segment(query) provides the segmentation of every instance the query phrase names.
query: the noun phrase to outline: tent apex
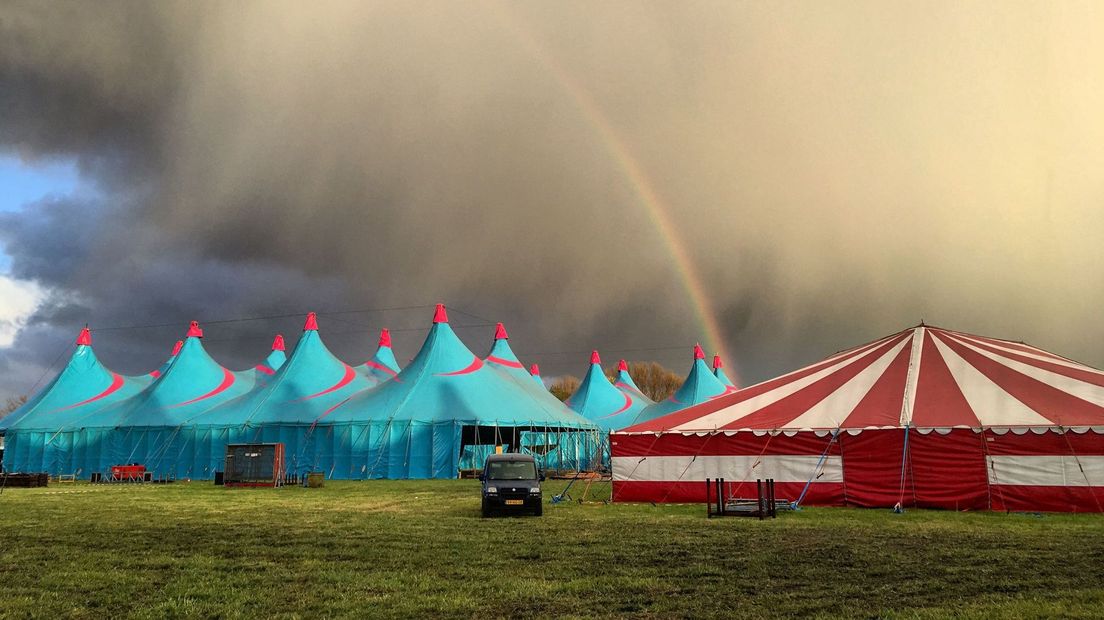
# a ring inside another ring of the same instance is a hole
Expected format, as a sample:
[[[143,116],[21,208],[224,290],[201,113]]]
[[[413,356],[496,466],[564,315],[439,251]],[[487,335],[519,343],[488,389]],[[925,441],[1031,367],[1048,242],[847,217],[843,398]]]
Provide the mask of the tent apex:
[[[92,343],[90,331],[89,327],[86,324],[81,330],[76,341],[76,345],[87,346],[91,346]]]
[[[433,319],[433,323],[449,323],[446,309],[444,303],[437,303],[436,306],[434,315]]]
[[[705,355],[704,351],[700,345],[700,343],[694,345],[694,359],[705,359]]]
[[[497,322],[494,337],[495,340],[505,340],[509,338],[509,337],[503,323]]]
[[[197,321],[191,321],[190,324],[189,329],[186,335],[187,338],[203,338],[203,332]]]
[[[590,361],[591,364],[601,364],[601,359],[598,350],[593,350],[591,354]]]
[[[309,312],[306,318],[303,330],[306,331],[318,331],[317,316],[315,312]]]
[[[716,370],[724,367],[723,361],[720,355],[718,354],[714,356],[713,360],[712,369]]]
[[[282,334],[276,334],[271,347],[273,351],[285,351],[285,345],[284,338]]]
[[[390,348],[392,345],[390,332],[388,328],[382,328],[380,332],[378,343],[378,347],[385,347]]]
[[[618,371],[627,371],[628,369],[628,365],[626,361],[627,360],[621,359],[618,364]]]

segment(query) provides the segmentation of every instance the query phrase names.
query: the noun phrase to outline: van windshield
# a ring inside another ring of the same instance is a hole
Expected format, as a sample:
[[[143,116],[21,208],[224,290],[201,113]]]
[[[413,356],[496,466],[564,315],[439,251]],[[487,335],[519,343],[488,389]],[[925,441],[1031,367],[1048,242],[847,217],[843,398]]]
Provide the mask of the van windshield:
[[[534,462],[520,461],[491,461],[487,467],[487,478],[491,480],[535,480],[537,476]]]

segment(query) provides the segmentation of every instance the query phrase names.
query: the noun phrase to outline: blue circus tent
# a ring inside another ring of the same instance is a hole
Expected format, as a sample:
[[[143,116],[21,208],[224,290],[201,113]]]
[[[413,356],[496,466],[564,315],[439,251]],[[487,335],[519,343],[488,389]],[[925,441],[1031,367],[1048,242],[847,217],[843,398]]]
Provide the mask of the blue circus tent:
[[[685,408],[717,397],[735,391],[734,387],[727,386],[719,380],[705,363],[705,354],[699,344],[694,346],[694,360],[690,370],[682,386],[670,397],[662,401],[646,407],[638,416],[635,423],[642,423]]]
[[[146,389],[133,397],[95,413],[83,421],[83,433],[103,429],[100,434],[102,441],[95,454],[85,459],[83,465],[89,471],[104,471],[113,464],[136,462],[159,474],[181,477],[207,477],[206,464],[210,458],[211,444],[210,438],[195,432],[188,424],[191,419],[247,392],[256,384],[258,372],[254,369],[234,372],[223,367],[209,355],[202,344],[203,332],[198,323],[193,321],[179,351],[163,373]]]
[[[735,388],[737,387],[728,377],[724,370],[724,365],[720,355],[715,355],[713,361],[713,373],[716,378],[721,381],[722,384],[729,388]]]
[[[593,436],[572,431],[563,432],[543,430],[522,433],[519,439],[519,445],[514,447],[534,455],[546,469],[576,469],[581,465],[588,469],[594,453]],[[510,346],[508,333],[502,323],[497,323],[492,347],[484,359],[487,365],[513,381],[543,405],[562,412],[568,409],[544,385],[539,376],[539,369],[533,365],[538,381],[533,380],[534,375],[526,370]],[[477,467],[488,454],[494,451],[494,446],[468,446],[466,451]],[[476,454],[481,449],[486,453]]]
[[[380,333],[377,349],[372,358],[364,363],[354,368],[368,379],[374,385],[378,385],[395,377],[401,369],[393,353],[390,332],[385,327]]]
[[[123,401],[139,393],[148,384],[148,378],[124,376],[105,368],[93,352],[90,330],[86,327],[80,331],[74,352],[61,372],[29,401],[0,420],[0,431],[4,436],[5,445],[3,465],[6,471],[69,473],[74,471],[67,463],[73,453],[84,453],[89,438],[66,435],[66,430],[81,427],[84,420],[98,411]],[[99,440],[99,433],[92,437],[93,442]]]
[[[267,382],[241,397],[223,404],[190,421],[190,425],[198,431],[217,438],[207,468],[216,468],[221,465],[225,443],[284,443],[288,470],[294,473],[332,469],[333,455],[331,428],[316,428],[315,422],[358,392],[372,387],[374,383],[332,354],[319,336],[316,314],[308,313],[302,334],[290,356]]]
[[[618,430],[637,423],[640,412],[655,402],[642,392],[630,375],[627,362],[623,359],[618,362],[618,373],[614,380],[614,386],[632,399],[633,405],[626,411],[608,420],[609,426],[612,430]]]
[[[270,353],[263,362],[254,367],[255,375],[255,381],[260,385],[267,384],[270,378],[273,377],[286,361],[287,357],[285,351],[285,342],[282,334],[276,334],[273,341]]]
[[[589,369],[574,394],[565,402],[570,408],[607,431],[620,429],[631,424],[638,414],[652,402],[635,387],[626,370],[623,375],[619,374],[619,380],[625,387],[614,385],[606,376],[601,366],[601,360],[597,351],[592,351]]]
[[[455,478],[462,468],[478,466],[481,462],[464,462],[465,450],[470,446],[505,446],[516,449],[524,432],[571,432],[593,435],[598,429],[557,402],[552,402],[536,394],[531,378],[525,378],[528,388],[502,370],[513,365],[487,362],[472,353],[449,326],[445,306],[438,304],[430,331],[416,357],[392,380],[357,394],[319,417],[316,432],[325,425],[338,440],[332,477],[395,478]],[[500,359],[513,362],[517,359],[499,347]]]

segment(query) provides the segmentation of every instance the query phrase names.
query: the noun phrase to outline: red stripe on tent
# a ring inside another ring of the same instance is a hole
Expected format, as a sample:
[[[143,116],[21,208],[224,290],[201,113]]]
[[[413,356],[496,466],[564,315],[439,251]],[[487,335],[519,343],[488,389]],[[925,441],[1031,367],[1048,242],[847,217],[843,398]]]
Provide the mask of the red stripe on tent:
[[[1091,487],[1011,485],[992,484],[993,510],[1017,511],[1070,512],[1090,513],[1103,511],[1099,508],[1104,505],[1104,487]]]
[[[771,429],[784,428],[791,422],[830,395],[890,351],[898,342],[890,341],[840,369],[789,395],[748,415],[744,416],[721,427],[723,429]]]
[[[228,389],[235,382],[235,376],[228,370],[223,367],[223,380],[215,389],[199,397],[180,403],[170,406],[170,408],[180,407],[198,402],[212,397]]]
[[[344,364],[345,372],[342,378],[334,385],[324,390],[311,395],[302,397],[291,402],[299,402],[313,399],[338,390],[349,384],[356,376],[355,370],[346,364]]]
[[[630,384],[626,383],[622,381],[617,381],[614,385],[620,389],[644,398],[647,398],[645,394],[638,388]]]
[[[1027,365],[1098,386],[1104,387],[1104,373],[1085,368],[1072,368],[1068,366],[1013,353],[987,345],[973,337],[966,337],[958,335],[955,339],[1000,356],[1020,362]]]
[[[948,336],[944,335],[939,339],[995,384],[1038,413],[1057,424],[1065,426],[1081,426],[1104,424],[1104,408],[1083,400],[994,361],[966,347]]]
[[[262,364],[258,364],[260,365],[255,366],[255,370],[267,375],[274,375],[276,371]]]
[[[524,368],[523,364],[519,362],[507,360],[494,356],[488,356],[485,361],[491,362],[496,364],[513,368],[517,368],[522,369]]]
[[[905,345],[867,393],[840,425],[840,428],[864,428],[872,426],[899,426],[900,416],[911,351],[911,347]]]
[[[1022,352],[1047,357],[1059,361],[1078,363],[1056,354],[1021,343],[992,338],[948,330],[939,329],[938,331],[947,334],[952,334],[963,337]]]
[[[332,406],[322,413],[314,422],[314,424],[321,420],[337,409],[344,405],[351,400],[352,396],[350,396],[336,404]]]
[[[604,418],[615,416],[625,411],[631,407],[632,403],[631,397],[625,393],[621,393],[624,397],[624,404],[621,408],[614,412],[604,416],[600,416]]]
[[[397,377],[397,373],[392,369],[382,364],[370,360],[365,362],[366,366],[379,370],[393,377]]]
[[[104,391],[97,395],[85,400],[56,410],[57,411],[62,411],[82,406],[102,399],[119,390],[124,384],[124,380],[122,376],[112,372],[112,382]]]
[[[868,351],[879,346],[886,346],[890,348],[911,335],[912,331],[908,330],[854,350],[781,377],[739,390],[728,396],[723,396],[622,430],[622,432],[642,432],[666,430],[686,423],[698,418],[750,399],[787,384],[801,379],[852,358],[856,358]]]
[[[160,377],[161,373],[159,370],[154,370],[149,373],[149,376],[156,378]]]
[[[437,373],[437,376],[454,376],[472,373],[480,369],[483,365],[483,360],[473,355],[473,361],[469,366],[463,369],[455,371],[443,373]]]
[[[697,481],[664,482],[660,481],[613,481],[612,496],[615,502],[632,502],[705,503],[705,480]],[[843,483],[829,483],[815,482],[810,485],[802,505],[837,506],[843,505],[844,487]],[[775,486],[775,495],[777,499],[795,501],[801,494],[806,484],[777,482]],[[756,495],[755,481],[751,480],[738,487],[736,483],[728,484],[725,492],[741,497],[754,499]]]
[[[977,416],[966,400],[934,341],[933,331],[929,329],[925,335],[921,357],[919,375],[911,421],[913,427],[939,427],[968,426],[975,429],[981,425]]]

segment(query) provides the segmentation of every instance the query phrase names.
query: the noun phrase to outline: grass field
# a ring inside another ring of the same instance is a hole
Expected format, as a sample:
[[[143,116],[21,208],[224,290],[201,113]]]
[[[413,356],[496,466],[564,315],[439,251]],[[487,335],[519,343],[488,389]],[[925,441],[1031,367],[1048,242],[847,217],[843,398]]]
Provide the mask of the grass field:
[[[0,497],[0,617],[130,617],[411,616],[417,617],[676,616],[754,617],[784,614],[863,617],[1050,616],[1104,616],[1104,516],[965,514],[919,511],[896,515],[884,510],[808,509],[765,522],[742,519],[706,520],[702,506],[548,504],[543,518],[480,519],[477,481],[380,481],[329,483],[323,489],[231,490],[197,482],[163,486],[52,486],[46,489],[7,489]],[[546,499],[562,482],[547,484]]]

